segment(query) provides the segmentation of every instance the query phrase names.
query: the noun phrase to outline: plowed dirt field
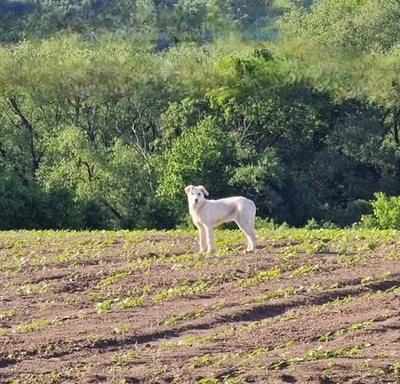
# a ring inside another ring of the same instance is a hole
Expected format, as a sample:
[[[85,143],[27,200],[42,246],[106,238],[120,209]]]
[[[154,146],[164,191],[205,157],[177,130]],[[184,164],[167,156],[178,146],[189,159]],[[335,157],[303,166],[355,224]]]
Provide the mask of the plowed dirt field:
[[[243,253],[245,239],[240,231],[221,230],[216,232],[217,251],[210,255],[197,253],[196,232],[156,232],[146,231],[124,232],[82,232],[20,231],[0,233],[0,383],[264,383],[333,384],[400,383],[400,233],[394,231],[284,230],[259,230],[257,251],[251,255]]]

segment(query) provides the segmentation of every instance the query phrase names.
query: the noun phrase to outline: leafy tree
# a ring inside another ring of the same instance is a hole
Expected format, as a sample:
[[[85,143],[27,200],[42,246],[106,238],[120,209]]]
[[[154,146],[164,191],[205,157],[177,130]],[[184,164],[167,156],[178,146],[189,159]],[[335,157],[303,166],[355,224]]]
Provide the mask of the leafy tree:
[[[21,1],[15,2],[17,1],[0,0],[0,41],[5,41],[8,43],[13,43],[19,40],[24,33],[24,25],[23,21],[30,13],[34,12],[37,8],[37,4],[32,1],[27,1],[25,2]]]
[[[38,209],[31,209],[37,204],[36,193],[32,189],[28,189],[12,172],[5,172],[3,168],[0,174],[0,229],[25,228],[30,228],[35,225],[32,213],[36,213]]]
[[[231,185],[238,194],[243,194],[255,201],[258,211],[258,215],[265,217],[273,217],[279,221],[287,219],[281,211],[284,204],[284,195],[282,192],[285,187],[285,168],[276,152],[274,148],[265,148],[261,154],[255,154],[251,146],[237,142],[241,146],[237,149],[238,153],[239,164],[235,169],[228,183]]]
[[[169,152],[167,152],[165,160],[166,162],[158,190],[158,195],[174,198],[178,198],[183,196],[183,189],[186,185],[193,184],[200,184],[209,188],[213,196],[220,197],[229,192],[228,181],[232,173],[232,170],[236,162],[235,144],[233,138],[225,133],[218,127],[213,119],[207,117],[199,122],[195,127],[188,129],[178,138],[174,142]]]
[[[371,203],[373,209],[372,220],[369,221],[377,224],[380,229],[400,229],[400,196],[389,196],[381,192],[374,194],[374,199]],[[367,217],[363,217],[364,222],[368,222]]]
[[[287,37],[299,37],[328,46],[343,46],[355,48],[367,52],[379,53],[388,51],[399,43],[400,33],[400,26],[398,22],[400,15],[400,3],[396,0],[388,0],[383,3],[378,0],[327,0],[317,2],[311,7],[310,11],[298,8],[285,16],[280,23],[280,30]]]
[[[138,228],[153,229],[171,229],[175,228],[182,223],[183,219],[182,209],[183,210],[181,202],[176,199],[159,196],[146,198],[145,204],[140,207],[139,216],[136,225]]]
[[[43,190],[39,183],[34,182],[29,184],[24,183],[16,174],[3,168],[0,174],[0,230],[20,228],[28,229],[37,228],[41,229],[54,228],[59,229],[66,228],[81,229],[83,224],[79,208],[75,203],[73,199],[73,194],[62,186],[54,187],[47,191]]]
[[[4,193],[1,198],[5,226],[91,228],[172,227],[182,221],[184,209],[182,188],[187,184],[204,184],[215,197],[244,193],[256,201],[260,215],[302,226],[311,216],[321,222],[329,220],[345,225],[367,211],[367,202],[377,190],[392,195],[399,194],[400,160],[400,80],[398,28],[398,3],[392,0],[379,7],[377,0],[304,1],[300,0],[239,2],[235,0],[128,0],[121,2],[55,0],[35,3],[35,7],[20,13],[7,41],[26,39],[13,46],[0,46],[0,187]],[[254,44],[247,39],[251,35],[261,39],[271,33],[275,16],[291,10],[279,23],[281,38],[267,44]],[[17,13],[7,10],[10,21]]]
[[[147,47],[153,47],[158,50],[166,49],[181,43],[194,42],[201,43],[214,40],[229,35],[233,29],[245,31],[251,27],[251,36],[261,31],[266,18],[271,25],[276,15],[276,8],[272,1],[259,0],[250,2],[242,2],[235,0],[198,0],[194,1],[180,0],[125,0],[116,2],[100,0],[77,1],[73,0],[50,0],[21,3],[2,1],[0,7],[7,16],[3,18],[4,24],[11,28],[5,28],[0,38],[10,41],[18,41],[25,38],[47,38],[55,34],[74,33],[78,34],[87,41],[97,40],[100,36],[106,33],[120,40],[130,40]]]

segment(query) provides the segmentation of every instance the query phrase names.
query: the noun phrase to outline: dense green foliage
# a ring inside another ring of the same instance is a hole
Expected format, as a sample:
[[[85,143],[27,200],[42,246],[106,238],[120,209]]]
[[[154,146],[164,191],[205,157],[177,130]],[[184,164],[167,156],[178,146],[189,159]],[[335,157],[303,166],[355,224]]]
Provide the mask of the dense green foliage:
[[[173,0],[76,1],[55,0],[51,1],[0,2],[0,228],[172,228],[185,222],[186,208],[183,187],[188,184],[205,184],[213,198],[241,193],[255,200],[259,216],[301,227],[311,219],[346,226],[363,219],[364,224],[393,228],[400,225],[397,219],[383,220],[380,208],[387,197],[400,193],[400,33],[400,2],[393,0],[382,3],[378,0],[303,1]]]

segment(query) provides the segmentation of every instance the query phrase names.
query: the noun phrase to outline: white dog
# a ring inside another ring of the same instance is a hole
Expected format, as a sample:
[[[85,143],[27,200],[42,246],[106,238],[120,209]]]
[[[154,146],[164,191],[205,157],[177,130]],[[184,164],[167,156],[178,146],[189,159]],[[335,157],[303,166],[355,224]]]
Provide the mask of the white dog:
[[[199,232],[199,238],[200,252],[212,252],[214,249],[214,239],[213,228],[225,222],[235,221],[239,227],[244,233],[248,241],[247,252],[253,252],[256,246],[256,238],[254,226],[256,211],[256,207],[253,201],[241,196],[225,198],[217,200],[208,200],[204,197],[210,195],[203,186],[196,186],[190,185],[184,188],[188,198],[189,207],[189,211],[192,217],[193,221]]]

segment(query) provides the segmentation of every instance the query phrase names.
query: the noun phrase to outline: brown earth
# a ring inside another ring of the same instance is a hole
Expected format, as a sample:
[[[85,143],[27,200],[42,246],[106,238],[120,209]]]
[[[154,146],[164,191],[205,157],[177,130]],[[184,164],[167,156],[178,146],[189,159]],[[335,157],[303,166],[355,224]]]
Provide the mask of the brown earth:
[[[213,255],[198,254],[195,232],[0,232],[0,383],[263,383],[334,384],[400,383],[400,235],[371,238],[340,232],[302,232],[288,231],[260,231],[258,248],[254,254],[243,254],[243,237],[239,231],[217,231],[218,249]]]

